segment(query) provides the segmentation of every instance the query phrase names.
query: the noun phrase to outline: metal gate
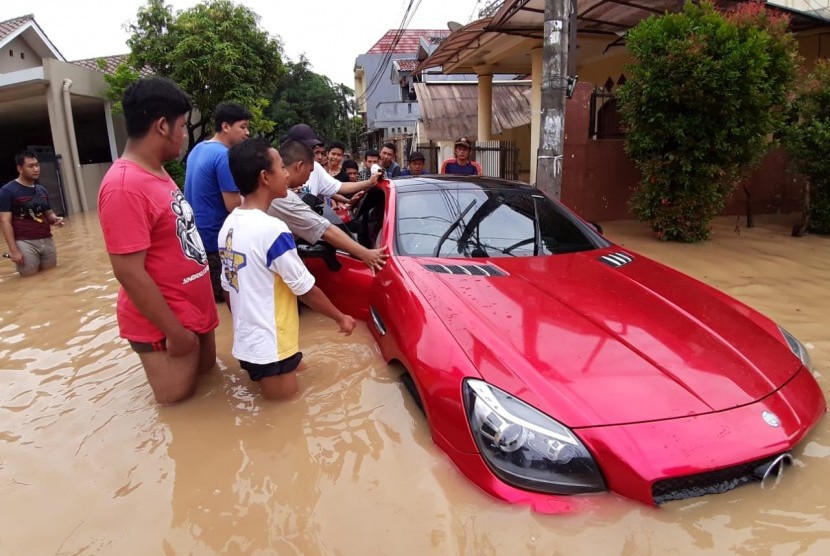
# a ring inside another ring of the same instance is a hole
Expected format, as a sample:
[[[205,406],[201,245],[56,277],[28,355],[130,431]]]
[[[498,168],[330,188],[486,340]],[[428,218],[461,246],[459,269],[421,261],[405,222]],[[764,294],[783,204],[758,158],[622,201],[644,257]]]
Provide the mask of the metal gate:
[[[475,150],[472,157],[481,165],[484,176],[501,178],[511,180],[518,180],[518,150],[513,142],[505,141],[492,140],[488,141],[477,141],[475,144]]]

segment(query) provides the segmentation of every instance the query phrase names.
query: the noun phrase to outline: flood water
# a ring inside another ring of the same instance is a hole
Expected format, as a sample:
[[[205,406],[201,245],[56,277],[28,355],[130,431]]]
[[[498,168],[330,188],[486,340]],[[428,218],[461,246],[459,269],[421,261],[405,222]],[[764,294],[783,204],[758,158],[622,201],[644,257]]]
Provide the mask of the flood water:
[[[203,379],[193,400],[170,408],[155,405],[137,357],[119,337],[114,314],[117,286],[104,252],[96,214],[71,216],[66,227],[55,231],[60,267],[27,280],[17,278],[9,261],[0,259],[0,554],[109,554],[452,555],[653,554],[830,555],[830,418],[825,417],[795,455],[795,463],[773,489],[750,484],[727,493],[651,507],[610,494],[594,496],[586,511],[568,515],[543,515],[490,498],[461,475],[431,440],[424,419],[378,351],[364,323],[350,338],[340,336],[331,321],[307,311],[301,318],[301,345],[310,367],[299,375],[303,396],[285,403],[264,403],[231,356],[230,318],[223,305],[217,339],[219,368]],[[701,245],[664,244],[650,238],[644,226],[633,222],[605,223],[605,234],[613,241],[693,275],[764,312],[794,333],[809,348],[825,397],[830,387],[830,238],[814,236],[795,239],[788,232],[796,217],[761,217],[758,228],[735,230],[735,217],[717,219],[713,240]]]

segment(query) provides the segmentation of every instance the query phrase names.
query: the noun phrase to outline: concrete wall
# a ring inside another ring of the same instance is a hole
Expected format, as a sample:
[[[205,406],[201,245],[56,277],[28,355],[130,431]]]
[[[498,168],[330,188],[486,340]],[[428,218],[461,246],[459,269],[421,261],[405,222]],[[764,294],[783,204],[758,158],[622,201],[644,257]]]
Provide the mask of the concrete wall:
[[[99,188],[103,178],[106,173],[113,164],[109,162],[103,163],[82,165],[81,169],[83,176],[83,181],[85,185],[84,193],[89,211],[97,211],[97,197]]]
[[[41,59],[22,38],[18,36],[7,45],[0,52],[0,74],[4,74],[26,69],[42,66]]]
[[[88,183],[83,178],[83,173],[77,148],[73,148],[69,133],[76,134],[73,115],[65,110],[64,97],[64,79],[70,79],[72,83],[69,89],[70,97],[78,95],[103,99],[107,86],[101,73],[89,70],[76,65],[46,58],[43,62],[45,76],[49,83],[47,90],[47,105],[49,113],[53,144],[56,154],[62,155],[65,178],[64,191],[69,213],[80,212],[94,207],[87,202],[96,191],[101,181]]]

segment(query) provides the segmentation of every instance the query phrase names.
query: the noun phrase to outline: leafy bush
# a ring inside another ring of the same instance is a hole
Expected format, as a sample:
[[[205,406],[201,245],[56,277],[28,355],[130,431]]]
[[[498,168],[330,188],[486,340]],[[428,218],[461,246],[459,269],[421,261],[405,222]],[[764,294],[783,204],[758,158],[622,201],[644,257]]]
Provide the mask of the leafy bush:
[[[164,163],[164,168],[170,176],[176,183],[180,190],[184,191],[185,169],[185,165],[184,161],[178,160],[175,160]]]
[[[830,158],[827,154],[830,150],[830,61],[825,59],[818,62],[814,70],[807,79],[795,102],[798,117],[797,122],[785,131],[784,142],[795,168],[807,178],[810,186],[808,228],[811,232],[830,233]]]
[[[711,219],[722,210],[726,200],[748,168],[757,163],[768,147],[768,135],[780,127],[788,94],[798,63],[795,41],[787,29],[788,19],[766,13],[762,2],[743,3],[732,13],[722,15],[707,1],[697,5],[687,2],[682,13],[645,19],[627,34],[628,49],[637,62],[626,69],[628,79],[618,95],[626,134],[626,150],[644,176],[630,204],[639,220],[649,222],[659,239],[692,242],[708,239]]]

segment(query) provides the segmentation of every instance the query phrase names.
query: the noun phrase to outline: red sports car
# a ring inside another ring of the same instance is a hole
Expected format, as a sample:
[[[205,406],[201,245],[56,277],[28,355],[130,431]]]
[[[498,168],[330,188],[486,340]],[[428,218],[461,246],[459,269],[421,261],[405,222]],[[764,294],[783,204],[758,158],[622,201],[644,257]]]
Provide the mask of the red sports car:
[[[433,439],[464,474],[492,496],[514,503],[525,503],[542,512],[558,512],[580,507],[592,497],[576,496],[608,490],[650,504],[728,490],[743,483],[780,474],[795,447],[826,412],[826,401],[812,374],[806,350],[792,335],[749,307],[704,284],[605,239],[597,229],[533,187],[500,180],[446,176],[429,176],[383,182],[367,193],[355,211],[352,224],[355,237],[366,246],[387,246],[392,257],[376,276],[359,261],[343,253],[306,251],[306,262],[321,287],[340,309],[367,321],[385,359],[406,368],[405,381],[426,414]]]

